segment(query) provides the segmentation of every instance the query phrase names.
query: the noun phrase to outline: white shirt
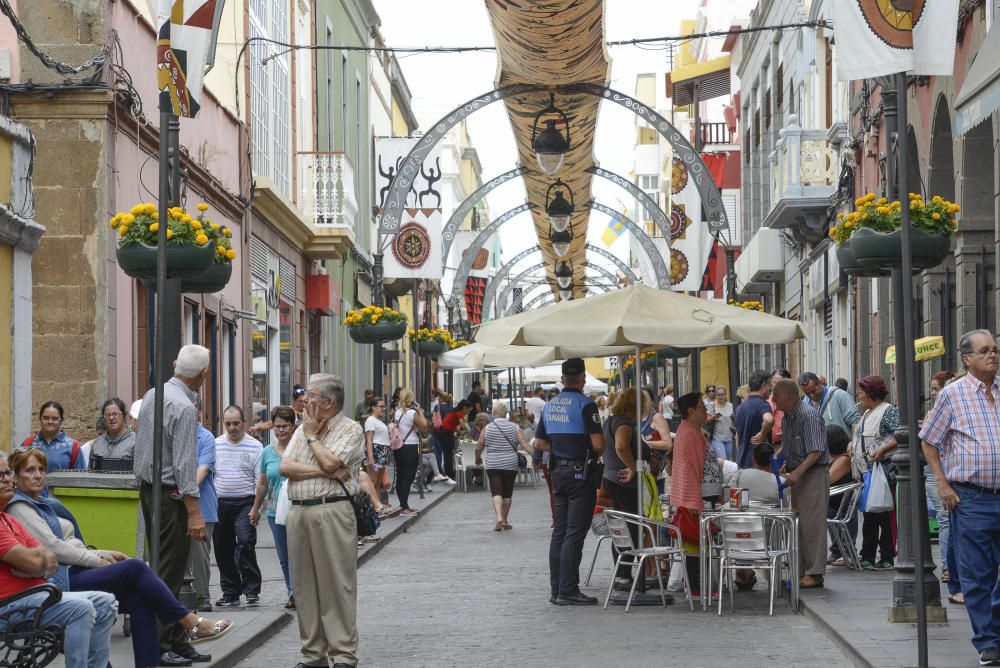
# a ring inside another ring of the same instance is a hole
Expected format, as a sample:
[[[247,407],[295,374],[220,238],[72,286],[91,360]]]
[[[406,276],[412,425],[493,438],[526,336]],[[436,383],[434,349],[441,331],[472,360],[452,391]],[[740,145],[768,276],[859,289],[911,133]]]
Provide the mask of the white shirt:
[[[417,412],[413,409],[406,409],[405,415],[401,409],[397,409],[395,413],[395,420],[397,423],[401,434],[404,438],[404,444],[419,444],[419,439],[418,431],[414,425],[414,418]]]
[[[661,401],[661,414],[668,420],[674,416],[673,408],[675,399],[674,399],[673,395],[665,395]]]
[[[230,441],[227,434],[216,438],[216,472],[214,483],[219,498],[236,498],[255,495],[263,448],[262,443],[250,435],[245,435],[240,443],[235,444]]]
[[[364,429],[365,432],[373,432],[373,444],[388,446],[389,442],[388,426],[381,420],[371,415],[365,420]]]
[[[534,427],[537,428],[541,415],[543,409],[545,405],[545,400],[537,396],[533,396],[527,400],[526,405],[528,412],[532,414],[534,418]]]

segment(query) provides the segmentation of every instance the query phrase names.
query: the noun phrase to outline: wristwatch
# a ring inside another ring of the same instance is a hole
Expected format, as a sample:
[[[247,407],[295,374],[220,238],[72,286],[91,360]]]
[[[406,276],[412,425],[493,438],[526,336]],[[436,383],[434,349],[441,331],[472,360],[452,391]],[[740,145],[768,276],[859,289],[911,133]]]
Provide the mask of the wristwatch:
[[[309,435],[306,439],[309,444],[314,443],[312,442],[317,442],[320,440],[317,436],[313,435]]]

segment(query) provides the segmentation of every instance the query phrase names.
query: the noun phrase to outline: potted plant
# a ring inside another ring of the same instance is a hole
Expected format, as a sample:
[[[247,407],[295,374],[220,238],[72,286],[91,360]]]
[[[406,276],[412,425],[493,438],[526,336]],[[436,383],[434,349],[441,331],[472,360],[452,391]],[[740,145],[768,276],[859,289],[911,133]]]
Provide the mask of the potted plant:
[[[734,299],[730,299],[727,304],[748,310],[751,310],[759,312],[764,312],[764,307],[762,302],[758,300],[752,300],[738,301]]]
[[[130,211],[117,213],[110,221],[111,227],[117,231],[119,238],[116,254],[119,265],[127,275],[147,281],[156,281],[157,240],[160,222],[157,206],[151,202],[134,205]],[[180,279],[197,277],[209,270],[217,253],[215,242],[204,233],[205,223],[203,213],[193,218],[181,207],[169,208],[166,233],[167,273],[168,278]]]
[[[208,208],[207,204],[202,203],[197,206],[200,216],[192,222],[193,226],[200,223],[198,229],[201,234],[196,237],[196,243],[204,241],[202,236],[215,243],[216,251],[211,265],[207,272],[195,278],[182,280],[181,291],[187,293],[215,293],[221,291],[228,283],[232,274],[233,262],[237,255],[231,244],[232,229],[209,221],[204,215]]]
[[[450,350],[454,350],[469,345],[468,341],[459,339],[461,340],[453,340],[450,346]]]
[[[422,356],[426,356],[433,357],[449,350],[453,342],[453,338],[448,330],[440,328],[434,329],[422,328],[418,330],[409,330],[408,334],[411,344],[411,348]],[[419,351],[417,345],[419,341]]]
[[[349,333],[354,342],[369,344],[380,344],[396,340],[402,337],[406,330],[406,316],[401,313],[390,308],[373,305],[355,310],[349,310],[344,319],[344,323],[348,328]]]
[[[866,271],[876,271],[883,276],[886,269],[898,268],[902,265],[901,215],[902,205],[899,201],[890,202],[885,198],[877,199],[872,192],[855,201],[856,211],[840,215],[837,225],[829,233],[838,243],[838,258],[847,273],[864,276]],[[910,233],[913,265],[914,269],[925,269],[935,266],[944,260],[950,249],[950,237],[958,226],[954,215],[960,211],[960,206],[935,195],[926,203],[920,194],[910,193],[908,199],[911,221]]]

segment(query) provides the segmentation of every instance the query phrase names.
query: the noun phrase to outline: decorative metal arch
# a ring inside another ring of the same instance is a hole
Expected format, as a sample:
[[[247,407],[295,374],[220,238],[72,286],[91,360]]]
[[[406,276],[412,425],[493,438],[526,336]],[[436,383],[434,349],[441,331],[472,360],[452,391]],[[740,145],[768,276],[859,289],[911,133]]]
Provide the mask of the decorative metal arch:
[[[596,288],[601,288],[605,291],[609,291],[617,288],[616,277],[608,270],[598,265],[588,265],[591,267],[597,269],[600,274],[610,280],[610,282],[602,282],[589,278],[587,284],[588,290],[593,287]],[[551,289],[542,293],[543,294],[551,293],[552,284],[547,280],[539,280],[526,287],[525,297],[528,291],[534,290],[535,288],[545,286]],[[513,313],[513,309],[509,306],[506,310],[506,314],[509,315]],[[545,266],[544,262],[540,266]],[[501,304],[503,297],[501,296]]]
[[[699,192],[710,230],[717,232],[728,228],[728,220],[719,190],[700,156],[681,133],[666,119],[634,98],[598,84],[578,83],[555,87],[555,93],[588,94],[611,101],[627,109],[646,121],[671,144],[674,154],[687,164],[690,176]],[[432,149],[450,129],[476,111],[490,104],[514,95],[551,90],[550,86],[531,84],[515,84],[494,90],[472,99],[443,117],[425,133],[401,163],[389,186],[379,227],[380,233],[394,235],[398,232],[407,195],[423,161]]]
[[[480,232],[462,257],[453,282],[451,299],[453,304],[460,304],[462,295],[465,289],[465,285],[478,251],[491,236],[504,224],[518,215],[531,209],[532,205],[526,202],[500,215]]]
[[[657,286],[661,289],[669,289],[672,284],[669,267],[651,239],[641,227],[625,215],[595,201],[590,201],[588,206],[593,209],[618,218],[638,242],[640,246],[651,262],[654,274],[657,280]]]
[[[542,284],[538,281],[531,281],[530,274],[548,266],[548,262],[540,262],[529,267],[524,271],[510,280],[507,285],[500,294],[498,300],[498,304],[505,304],[513,289],[520,285],[523,286],[527,281],[528,289],[532,289],[537,285]],[[612,272],[600,265],[589,263],[586,266],[594,269],[603,277],[617,282],[617,277]],[[547,278],[544,283],[551,286],[551,280]],[[484,299],[484,309],[483,313],[485,318],[486,314],[485,303]]]
[[[522,307],[526,310],[537,305],[540,306],[545,306],[556,302],[556,296],[548,292],[543,292],[531,300]],[[547,296],[548,301],[544,301]],[[589,288],[587,292],[590,292]]]
[[[484,297],[483,316],[484,320],[489,315],[494,296],[498,287],[517,263],[534,253],[541,253],[541,248],[535,247],[519,254],[503,265],[499,272],[489,282]],[[619,258],[601,247],[588,243],[585,247],[585,251],[593,252],[610,261],[633,283],[638,283],[639,279],[628,265]],[[541,263],[511,279],[510,284],[500,293],[500,303],[504,303],[507,296],[514,285],[530,271],[543,267],[546,263]]]
[[[461,203],[442,228],[442,264],[446,263],[451,246],[462,222],[472,209],[490,192],[500,186],[522,175],[525,171],[522,167],[518,167],[496,177],[480,187]]]

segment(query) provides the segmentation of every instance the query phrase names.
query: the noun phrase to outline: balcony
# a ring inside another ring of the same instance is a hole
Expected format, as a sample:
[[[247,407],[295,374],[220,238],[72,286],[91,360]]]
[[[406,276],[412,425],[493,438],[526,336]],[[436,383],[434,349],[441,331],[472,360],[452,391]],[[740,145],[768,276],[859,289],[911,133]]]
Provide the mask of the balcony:
[[[776,229],[790,229],[797,239],[810,243],[816,243],[822,239],[827,211],[837,190],[838,170],[838,154],[827,129],[815,130],[805,130],[798,126],[797,115],[789,115],[789,125],[780,131],[780,138],[770,157],[771,208],[763,220],[764,226]]]
[[[772,283],[782,282],[784,275],[784,267],[781,234],[778,230],[762,227],[753,236],[735,263],[736,278],[742,292],[757,294],[766,292]]]
[[[355,184],[354,166],[343,152],[301,152],[296,154],[297,162],[297,205],[308,221],[311,234],[306,253],[318,259],[333,259],[341,257],[351,245],[356,237],[359,213]]]
[[[728,125],[724,122],[704,122],[700,124],[701,136],[700,146],[704,148],[711,145],[733,145],[733,135]],[[693,136],[694,130],[692,125],[692,134]]]

